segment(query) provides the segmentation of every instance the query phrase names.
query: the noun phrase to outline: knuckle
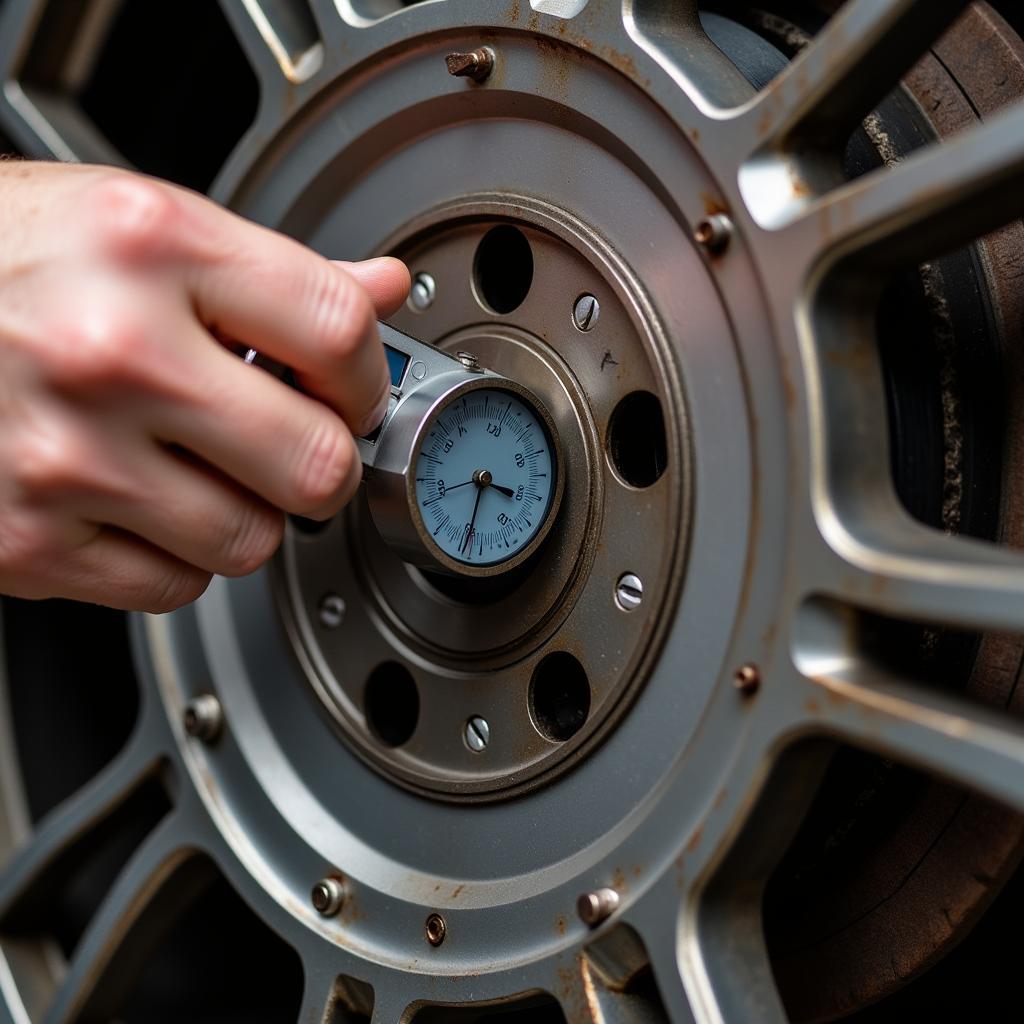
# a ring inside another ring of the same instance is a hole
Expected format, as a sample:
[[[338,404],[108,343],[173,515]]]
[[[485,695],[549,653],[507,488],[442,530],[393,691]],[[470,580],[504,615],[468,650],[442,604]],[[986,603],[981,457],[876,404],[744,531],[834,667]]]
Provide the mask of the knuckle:
[[[92,468],[92,455],[74,435],[67,431],[50,430],[35,432],[22,437],[11,448],[11,477],[23,496],[31,500],[48,497],[81,486],[87,479]]]
[[[39,578],[60,554],[60,546],[53,532],[38,521],[9,521],[0,534],[0,562],[5,576]]]
[[[355,459],[354,445],[342,426],[329,422],[317,425],[296,464],[294,487],[296,498],[295,506],[287,511],[305,514],[341,505],[350,485]]]
[[[376,317],[372,303],[363,288],[350,278],[327,265],[313,286],[312,313],[312,340],[324,357],[333,362],[348,360],[372,333]]]
[[[141,610],[155,614],[170,612],[179,609],[201,597],[213,579],[211,574],[184,564],[181,568],[170,569],[149,585],[139,604]]]
[[[89,201],[97,223],[97,233],[101,248],[117,259],[137,260],[158,254],[164,246],[175,219],[175,199],[171,190],[157,181],[123,172],[117,172],[102,178],[93,186]]]
[[[64,317],[57,324],[53,332],[55,343],[51,369],[58,378],[73,387],[84,387],[133,379],[146,361],[148,329],[141,323],[128,302],[119,303],[94,302],[75,311],[77,315]]]
[[[273,556],[283,538],[284,526],[283,515],[269,508],[260,508],[253,505],[244,512],[233,517],[227,542],[224,547],[222,573],[231,576],[245,576],[257,570]]]

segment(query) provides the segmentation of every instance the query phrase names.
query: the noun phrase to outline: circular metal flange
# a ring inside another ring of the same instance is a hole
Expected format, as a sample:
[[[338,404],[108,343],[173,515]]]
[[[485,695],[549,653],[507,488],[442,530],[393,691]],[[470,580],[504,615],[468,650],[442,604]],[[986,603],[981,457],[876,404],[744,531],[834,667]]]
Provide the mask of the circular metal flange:
[[[685,542],[687,502],[683,493],[687,452],[679,401],[662,369],[670,359],[643,293],[621,288],[632,279],[595,236],[564,213],[522,197],[471,196],[419,218],[386,245],[414,265],[443,268],[446,302],[417,322],[448,351],[471,350],[489,367],[528,387],[551,412],[550,432],[560,438],[564,509],[542,551],[517,574],[513,568],[486,590],[430,578],[403,564],[383,545],[363,509],[319,534],[293,533],[286,543],[287,612],[316,671],[313,681],[347,738],[369,759],[406,784],[453,796],[476,798],[539,783],[559,764],[570,765],[611,726],[636,692],[656,650],[680,575],[674,565]],[[478,322],[485,308],[475,270],[483,240],[514,209],[516,229],[532,248],[533,284],[513,315]],[[654,394],[665,413],[664,437],[636,437],[633,445],[664,445],[668,463],[647,488],[630,487],[616,472],[608,445],[609,425],[619,402],[637,391]],[[419,687],[420,722],[399,747],[382,742],[367,717],[365,688],[378,664],[404,662]],[[534,678],[552,653],[569,655],[580,666],[588,685],[586,720],[569,738],[538,726]],[[567,284],[606,295],[598,349],[580,346],[567,319]],[[631,560],[642,565],[649,584],[645,611],[624,624],[621,604],[611,598],[615,582]],[[450,739],[475,708],[503,728],[483,759]],[[313,615],[319,593],[339,586],[350,612],[345,628],[326,636]]]

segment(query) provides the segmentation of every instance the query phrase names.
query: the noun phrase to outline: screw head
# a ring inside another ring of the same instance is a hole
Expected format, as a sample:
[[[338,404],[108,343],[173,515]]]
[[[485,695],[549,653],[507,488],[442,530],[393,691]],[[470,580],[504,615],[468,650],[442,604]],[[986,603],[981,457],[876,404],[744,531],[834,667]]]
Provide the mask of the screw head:
[[[741,694],[747,697],[753,696],[759,689],[761,682],[760,672],[755,664],[745,664],[737,669],[734,674],[734,685]]]
[[[223,725],[223,710],[217,698],[209,694],[203,694],[192,699],[186,704],[183,714],[183,726],[187,734],[192,737],[208,743],[216,739],[220,733]]]
[[[311,889],[311,902],[314,908],[321,916],[330,917],[337,915],[343,906],[345,895],[344,887],[340,881],[334,878],[328,877],[318,881]]]
[[[443,943],[446,936],[446,923],[443,917],[436,913],[432,913],[427,918],[425,924],[425,932],[428,943],[434,947],[438,947]]]
[[[420,312],[427,310],[435,301],[437,288],[435,280],[429,273],[421,272],[415,275],[409,296],[408,303],[413,310]]]
[[[478,753],[483,751],[488,746],[490,733],[489,723],[481,716],[472,716],[466,723],[464,729],[464,739],[470,750]]]
[[[733,234],[734,228],[729,217],[721,213],[711,215],[698,223],[695,229],[694,237],[698,244],[710,252],[717,254],[723,252],[727,247]]]
[[[481,369],[478,357],[473,353],[465,351],[458,351],[455,358],[467,369],[479,373]]]
[[[455,77],[463,77],[468,78],[477,83],[482,83],[489,77],[493,70],[495,63],[495,53],[491,48],[484,46],[469,52],[456,52],[446,55],[446,66],[449,74]]]
[[[582,894],[577,901],[577,912],[582,921],[590,927],[594,927],[606,920],[618,908],[620,901],[618,892],[610,888],[603,888]]]
[[[621,610],[629,612],[634,610],[641,605],[643,598],[643,584],[640,578],[632,573],[625,573],[619,579],[616,585],[615,598],[617,604]]]
[[[596,327],[601,311],[599,302],[596,297],[590,294],[584,294],[577,299],[573,311],[573,323],[578,330],[585,333],[589,332]]]
[[[319,618],[321,623],[325,628],[334,629],[341,625],[344,619],[346,608],[345,602],[338,594],[328,593],[321,599],[319,607]]]

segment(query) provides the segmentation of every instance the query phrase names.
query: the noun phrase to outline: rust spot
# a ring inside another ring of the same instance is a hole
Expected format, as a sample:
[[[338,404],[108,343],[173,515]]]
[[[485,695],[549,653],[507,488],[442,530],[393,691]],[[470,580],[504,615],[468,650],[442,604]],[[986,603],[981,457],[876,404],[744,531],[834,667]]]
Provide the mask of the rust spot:
[[[454,900],[458,898],[458,897],[465,888],[465,883],[459,885],[453,890],[451,898]]]
[[[516,24],[520,19],[521,13],[520,0],[514,0],[510,8],[509,15],[509,20],[511,24]]]
[[[565,936],[567,927],[564,915],[559,915],[556,919],[556,931],[561,936]]]
[[[724,201],[718,196],[710,192],[705,191],[701,193],[701,198],[705,212],[709,216],[717,214],[724,214],[728,215],[729,210]]]
[[[691,129],[689,134],[691,139],[694,143],[698,143],[700,139],[700,131],[696,128]]]
[[[685,850],[692,853],[699,845],[702,838],[703,826],[698,826],[694,831],[687,843]]]
[[[719,809],[725,801],[728,794],[727,790],[723,789],[718,792],[713,803],[712,807],[713,811]]]
[[[821,711],[821,707],[818,701],[813,698],[808,698],[804,704],[804,708],[807,713],[811,715],[818,715]]]
[[[621,892],[627,887],[626,876],[621,867],[616,867],[613,873],[612,880],[612,887],[618,891]]]

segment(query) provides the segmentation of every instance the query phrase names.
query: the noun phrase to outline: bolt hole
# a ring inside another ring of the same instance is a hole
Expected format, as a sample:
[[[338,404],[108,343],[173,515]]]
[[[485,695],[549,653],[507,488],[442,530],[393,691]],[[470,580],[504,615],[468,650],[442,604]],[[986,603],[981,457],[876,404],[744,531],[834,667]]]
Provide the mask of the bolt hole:
[[[418,722],[420,702],[416,683],[408,669],[396,662],[384,662],[372,671],[365,686],[364,697],[365,713],[369,727],[380,741],[390,747],[399,747],[406,743],[414,733]]]
[[[626,484],[637,488],[645,488],[654,484],[662,475],[667,465],[667,441],[661,404],[656,396],[647,391],[638,391],[625,396],[615,408],[609,422],[607,440],[608,455],[615,471]]]
[[[479,243],[474,262],[474,278],[478,295],[490,310],[499,314],[508,314],[520,306],[530,291],[533,279],[534,263],[530,245],[525,235],[512,225],[500,225],[491,229]]]
[[[586,722],[590,710],[591,698],[589,682],[585,671],[577,659],[567,652],[555,652],[545,657],[535,669],[530,686],[530,711],[536,726],[545,737],[557,742],[563,742],[571,738]]]

